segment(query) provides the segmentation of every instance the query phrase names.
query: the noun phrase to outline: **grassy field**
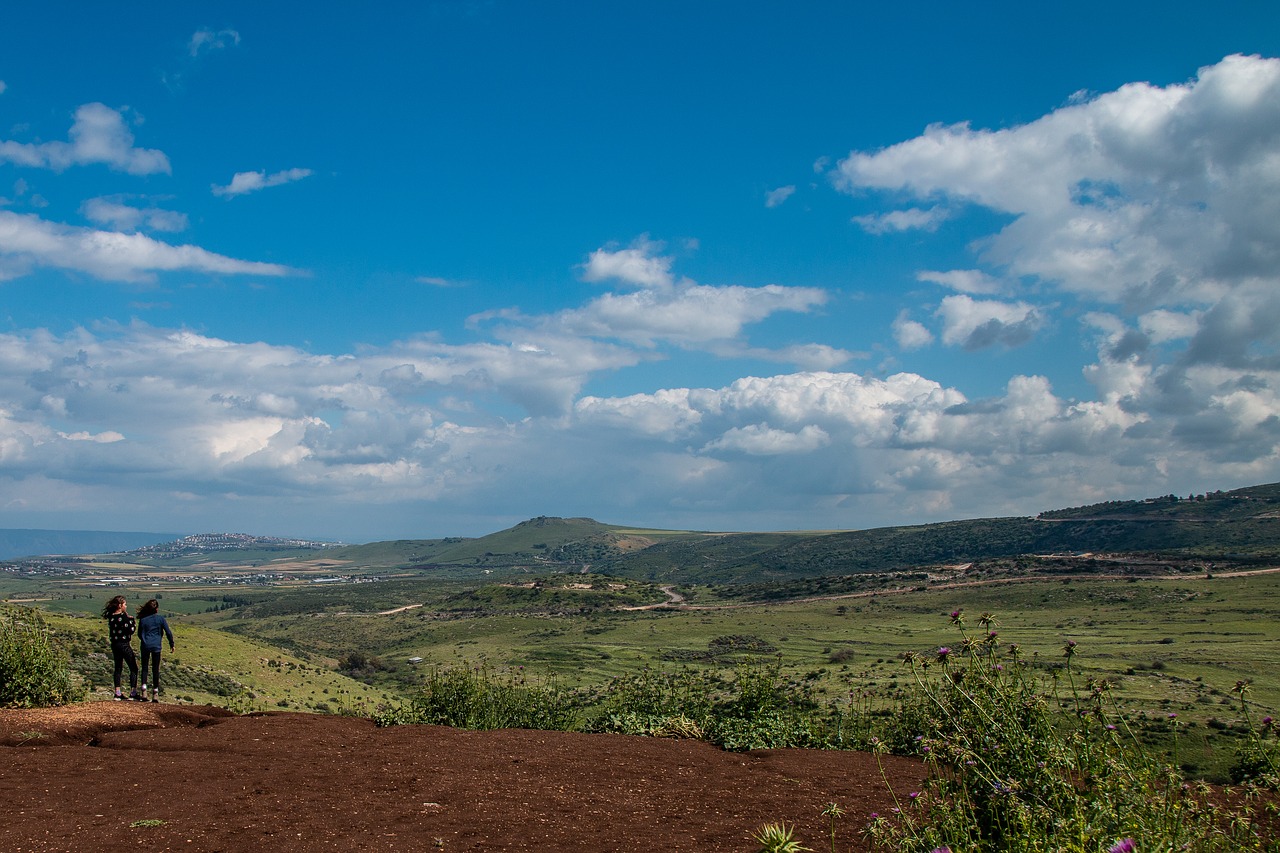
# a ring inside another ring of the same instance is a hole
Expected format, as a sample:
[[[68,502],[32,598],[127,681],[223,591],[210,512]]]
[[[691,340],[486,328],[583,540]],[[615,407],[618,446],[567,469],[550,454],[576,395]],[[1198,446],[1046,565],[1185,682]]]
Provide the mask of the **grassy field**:
[[[283,708],[332,712],[365,708],[411,691],[431,667],[461,665],[518,668],[569,687],[596,686],[645,667],[730,667],[742,660],[779,661],[790,679],[812,690],[817,699],[887,708],[908,682],[902,654],[958,646],[961,639],[947,615],[960,608],[972,624],[986,611],[996,616],[1001,644],[1016,643],[1050,675],[1062,665],[1064,644],[1074,641],[1077,688],[1092,678],[1107,679],[1118,702],[1135,719],[1156,722],[1176,713],[1183,724],[1181,763],[1210,773],[1233,744],[1241,717],[1236,683],[1248,682],[1247,698],[1257,718],[1280,709],[1280,663],[1274,654],[1280,630],[1280,573],[1262,571],[1240,576],[1185,574],[1175,578],[1012,577],[944,588],[924,582],[900,592],[883,591],[768,604],[742,604],[709,587],[674,588],[696,606],[685,609],[634,609],[669,600],[658,585],[575,573],[483,583],[418,576],[374,582],[285,586],[157,584],[90,588],[57,578],[2,579],[0,596],[41,607],[53,616],[56,629],[71,640],[77,667],[97,690],[109,683],[102,621],[95,616],[108,596],[123,592],[133,605],[156,596],[178,634],[179,652],[165,661],[171,698],[251,708]]]

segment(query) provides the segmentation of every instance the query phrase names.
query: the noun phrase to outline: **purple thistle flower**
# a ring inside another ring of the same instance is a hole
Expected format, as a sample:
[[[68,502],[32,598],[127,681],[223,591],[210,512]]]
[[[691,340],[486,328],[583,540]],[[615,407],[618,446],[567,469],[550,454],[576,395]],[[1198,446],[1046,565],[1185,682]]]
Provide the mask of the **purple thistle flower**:
[[[952,853],[951,848],[947,846],[943,846],[932,849],[931,853]]]
[[[1108,853],[1134,853],[1136,850],[1136,842],[1131,838],[1126,838],[1119,841],[1108,849]]]
[[[943,646],[939,648],[937,652],[937,656],[939,660],[944,660],[951,652],[951,648]]]

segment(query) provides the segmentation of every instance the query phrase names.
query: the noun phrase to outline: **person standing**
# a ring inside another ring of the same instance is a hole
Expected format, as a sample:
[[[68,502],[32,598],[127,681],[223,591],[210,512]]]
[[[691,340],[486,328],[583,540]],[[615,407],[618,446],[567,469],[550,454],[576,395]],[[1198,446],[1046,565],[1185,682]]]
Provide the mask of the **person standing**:
[[[160,663],[162,640],[167,637],[170,651],[175,651],[174,636],[164,616],[158,613],[158,601],[154,598],[147,601],[138,612],[138,633],[141,649],[142,691],[142,699],[146,699],[148,663],[151,667],[151,702],[158,702]]]
[[[117,595],[108,601],[103,610],[103,616],[108,622],[108,628],[114,663],[113,679],[114,685],[114,699],[119,700],[123,699],[121,684],[123,665],[128,664],[130,672],[131,699],[138,700],[142,699],[137,690],[138,666],[137,659],[132,646],[132,639],[136,625],[135,619],[128,614],[126,600],[123,595]]]

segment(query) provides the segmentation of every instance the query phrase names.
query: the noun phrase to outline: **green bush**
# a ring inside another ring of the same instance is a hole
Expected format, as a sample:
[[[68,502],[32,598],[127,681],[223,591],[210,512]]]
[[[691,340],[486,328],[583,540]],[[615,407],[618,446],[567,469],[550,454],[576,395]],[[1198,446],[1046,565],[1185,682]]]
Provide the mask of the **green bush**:
[[[876,816],[868,830],[878,849],[901,851],[1082,851],[1153,850],[1226,851],[1275,850],[1249,802],[1233,804],[1229,810],[1208,795],[1208,786],[1189,784],[1178,768],[1149,754],[1113,707],[1104,681],[1077,686],[1074,680],[1075,642],[1068,642],[1063,648],[1064,666],[1049,672],[1024,662],[1016,647],[999,644],[994,619],[984,613],[977,635],[966,630],[959,610],[951,616],[960,634],[958,644],[907,658],[916,683],[897,720],[898,730],[877,745],[885,752],[894,743],[925,759],[931,774],[923,787],[898,803],[890,815]],[[1176,740],[1179,726],[1174,713],[1166,720]],[[1253,766],[1268,763],[1251,754]]]
[[[0,707],[15,707],[26,708],[62,705],[82,698],[83,690],[73,681],[67,654],[56,644],[48,627],[38,611],[29,608],[3,607],[0,611]]]
[[[434,668],[418,692],[405,703],[379,711],[374,718],[379,725],[404,724],[431,724],[478,730],[508,728],[572,730],[575,722],[575,702],[570,694],[556,685],[530,683],[522,669],[500,675],[486,666],[471,668],[463,667]]]
[[[638,674],[615,679],[604,694],[602,706],[586,721],[587,731],[698,738],[732,751],[766,748],[843,746],[841,727],[847,716],[834,709],[819,709],[806,692],[783,679],[779,664],[744,663],[737,667],[731,680],[714,673],[684,668],[669,672],[658,672],[647,668]]]

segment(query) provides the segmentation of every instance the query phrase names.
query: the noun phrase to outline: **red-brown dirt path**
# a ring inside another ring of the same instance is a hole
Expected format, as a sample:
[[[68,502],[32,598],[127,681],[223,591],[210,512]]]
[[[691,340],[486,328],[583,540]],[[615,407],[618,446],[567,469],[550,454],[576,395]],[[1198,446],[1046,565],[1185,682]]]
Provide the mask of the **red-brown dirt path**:
[[[838,850],[867,850],[860,832],[871,814],[894,806],[875,757],[862,753],[809,750],[767,750],[732,754],[698,741],[516,730],[473,732],[430,726],[376,727],[368,720],[294,713],[235,715],[219,708],[126,702],[91,702],[65,708],[0,711],[0,851],[148,850],[237,851],[385,850],[390,851],[689,851],[755,851],[750,835],[766,822],[785,821],[810,849],[830,849],[822,807],[834,801],[846,812],[838,824]],[[886,755],[882,762],[900,797],[918,788],[925,771],[920,763]],[[148,819],[162,826],[129,826]]]

